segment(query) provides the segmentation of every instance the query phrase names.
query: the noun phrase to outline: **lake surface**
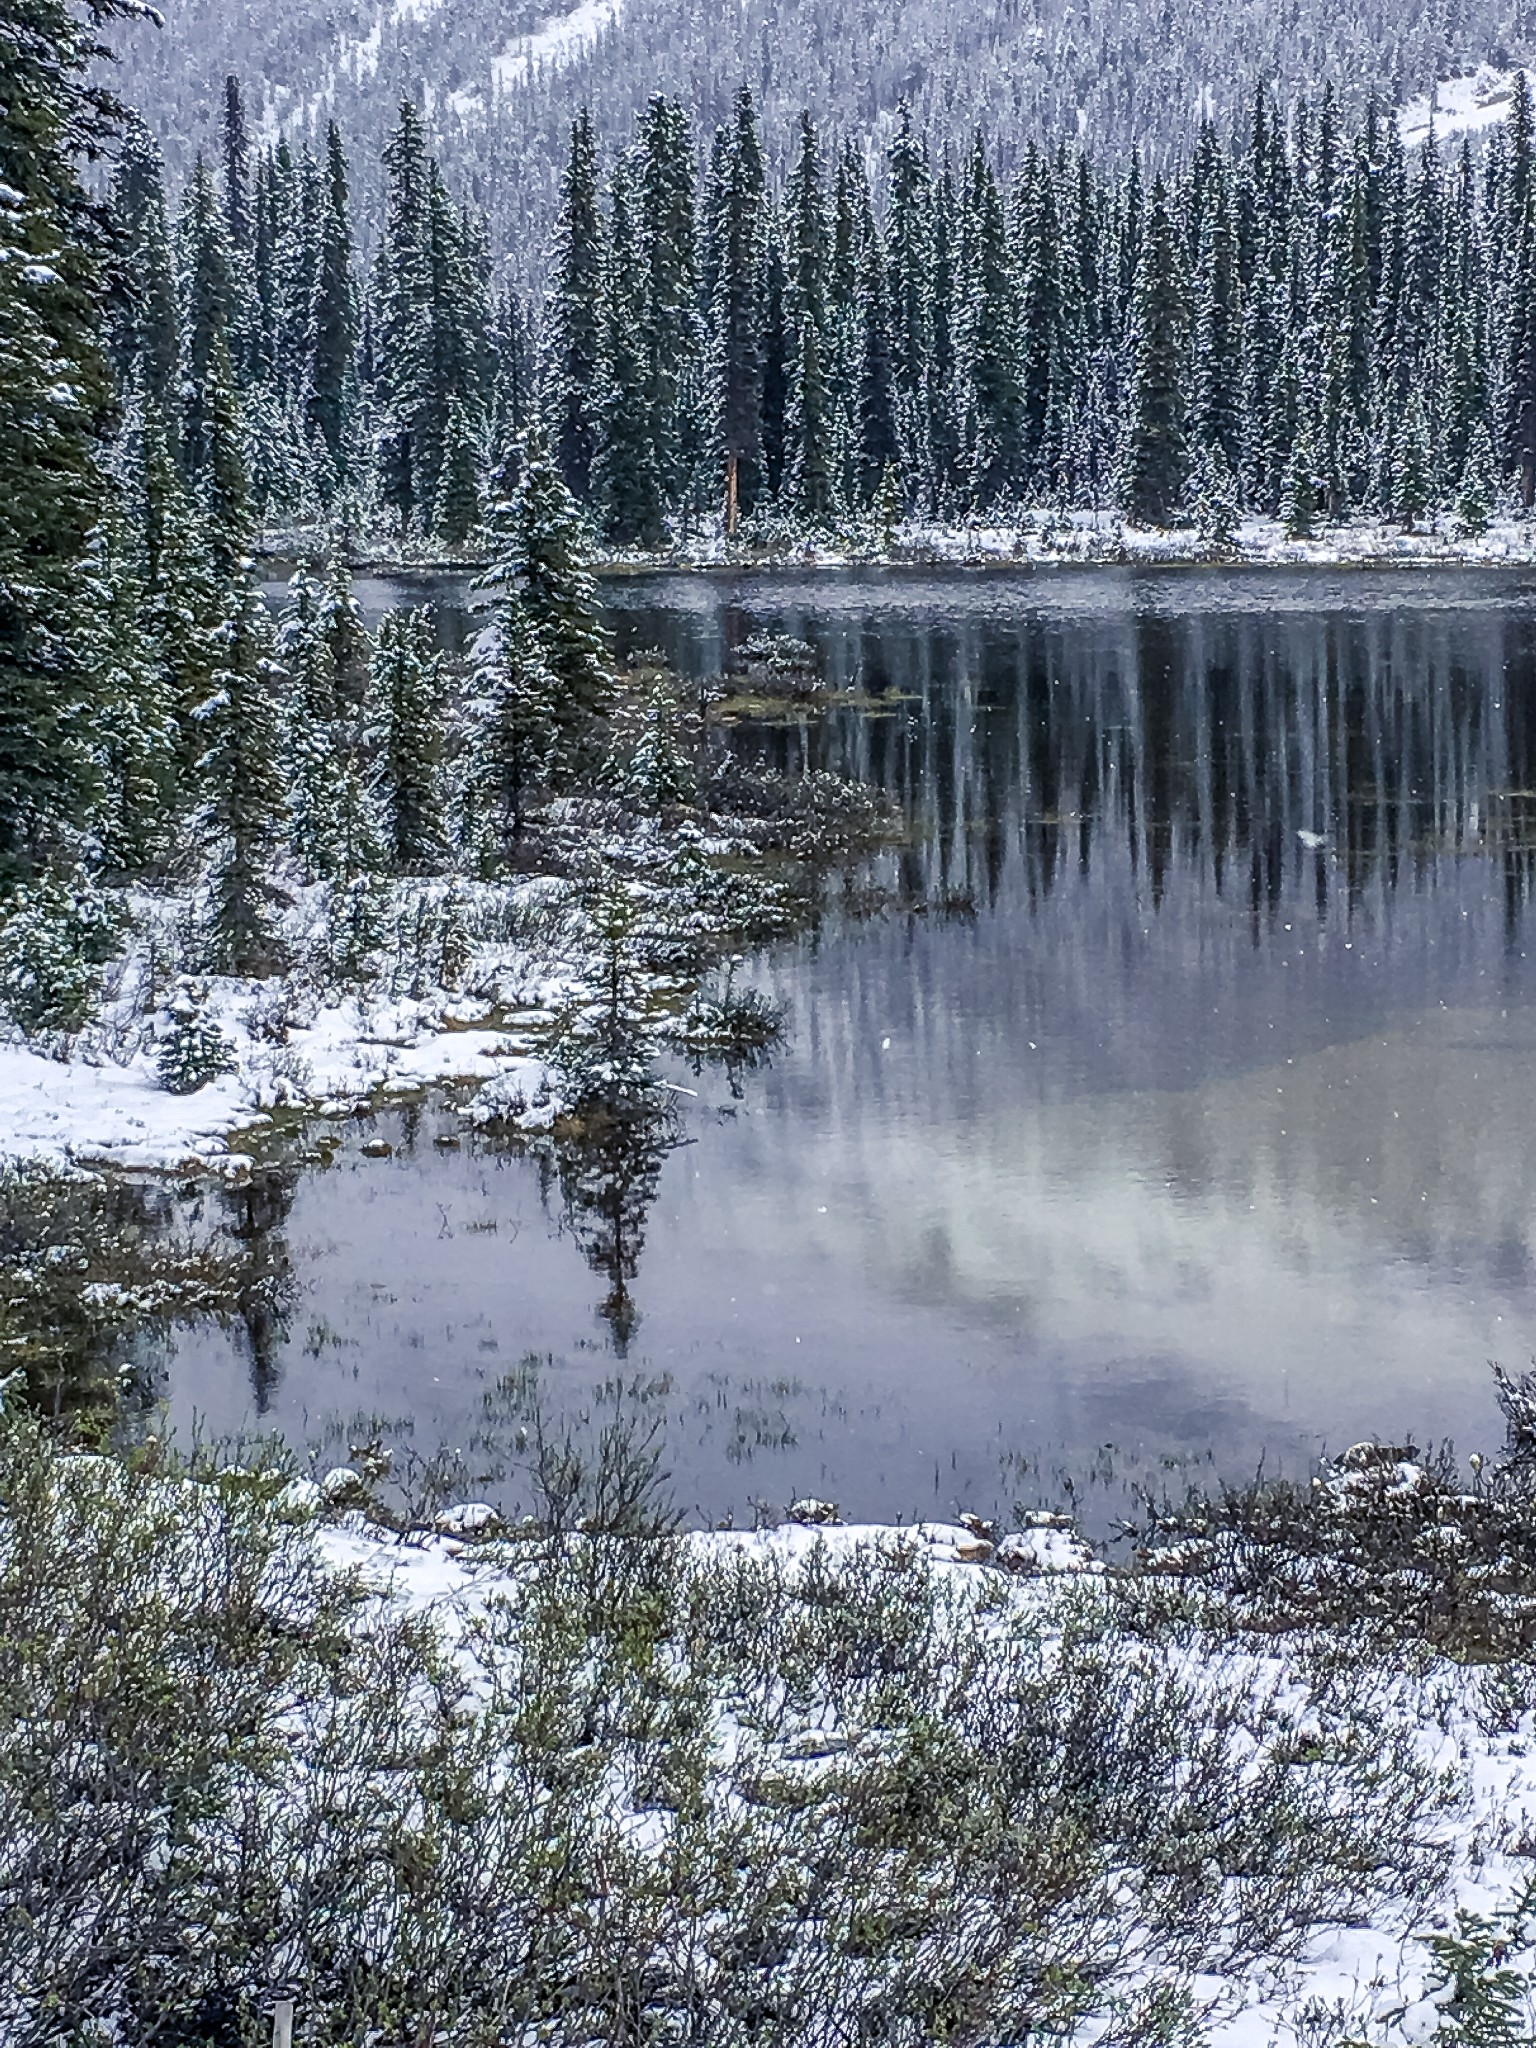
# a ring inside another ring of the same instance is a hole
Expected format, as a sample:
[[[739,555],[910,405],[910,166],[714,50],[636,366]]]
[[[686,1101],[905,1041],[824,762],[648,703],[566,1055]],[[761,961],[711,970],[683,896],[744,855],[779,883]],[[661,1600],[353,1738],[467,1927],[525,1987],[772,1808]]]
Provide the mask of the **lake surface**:
[[[900,800],[911,838],[859,874],[864,899],[752,967],[791,1015],[785,1047],[734,1095],[723,1076],[686,1074],[685,1140],[614,1196],[639,1260],[617,1315],[597,1218],[576,1216],[535,1161],[481,1146],[444,1151],[447,1111],[400,1112],[347,1136],[332,1167],[292,1177],[249,1225],[292,1262],[296,1299],[282,1326],[186,1332],[166,1368],[173,1406],[223,1430],[257,1418],[302,1439],[373,1413],[413,1427],[417,1447],[467,1440],[500,1378],[537,1353],[547,1399],[576,1405],[613,1376],[650,1385],[683,1504],[709,1518],[814,1492],[856,1514],[903,1515],[1056,1497],[1064,1473],[1105,1483],[1190,1462],[1244,1477],[1374,1433],[1497,1443],[1486,1361],[1522,1369],[1536,1350],[1536,990],[1529,897],[1536,849],[1536,577],[1480,574],[888,572],[632,578],[605,586],[619,649],[660,647],[688,673],[716,673],[750,631],[789,630],[815,643],[835,699],[825,717],[739,732],[738,746],[871,779]],[[463,641],[462,593],[436,585],[446,640]],[[429,593],[370,579],[368,608]],[[381,1129],[397,1146],[387,1160],[361,1153]]]

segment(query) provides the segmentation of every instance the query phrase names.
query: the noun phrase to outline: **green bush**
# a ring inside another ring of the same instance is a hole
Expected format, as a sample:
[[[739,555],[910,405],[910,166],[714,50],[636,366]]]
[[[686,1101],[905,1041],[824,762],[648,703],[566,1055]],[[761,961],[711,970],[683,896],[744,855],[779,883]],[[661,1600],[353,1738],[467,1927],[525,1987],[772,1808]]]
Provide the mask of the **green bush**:
[[[121,936],[122,916],[116,904],[82,875],[67,880],[47,879],[14,888],[0,912],[0,1010],[28,1035],[79,1031],[93,1016],[99,994],[101,967],[112,957]]]

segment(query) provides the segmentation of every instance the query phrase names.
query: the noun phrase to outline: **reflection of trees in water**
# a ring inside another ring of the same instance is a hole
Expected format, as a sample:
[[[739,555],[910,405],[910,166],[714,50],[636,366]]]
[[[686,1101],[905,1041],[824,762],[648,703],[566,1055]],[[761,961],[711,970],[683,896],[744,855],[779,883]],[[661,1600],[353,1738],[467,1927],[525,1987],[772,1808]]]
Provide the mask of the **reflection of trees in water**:
[[[1473,611],[1239,615],[1108,614],[1061,621],[1035,617],[958,626],[873,622],[821,631],[829,675],[900,696],[885,716],[848,705],[814,726],[752,734],[781,765],[820,765],[870,780],[903,803],[917,828],[903,881],[913,894],[994,903],[1011,875],[1036,902],[1095,866],[1123,869],[1158,907],[1175,875],[1245,899],[1256,934],[1299,894],[1315,897],[1319,913],[1426,879],[1442,860],[1476,852],[1500,863],[1511,919],[1530,893],[1536,835],[1536,622]]]
[[[547,1171],[558,1184],[566,1223],[593,1269],[610,1283],[597,1312],[609,1326],[617,1356],[625,1357],[641,1317],[629,1284],[637,1277],[648,1213],[658,1191],[663,1161],[683,1136],[675,1117],[648,1105],[627,1105],[591,1114],[584,1134],[561,1143],[547,1162]]]
[[[256,1171],[244,1185],[224,1189],[225,1229],[235,1248],[227,1314],[243,1326],[247,1344],[254,1406],[258,1415],[267,1414],[281,1374],[280,1350],[286,1334],[286,1316],[294,1290],[291,1256],[286,1227],[298,1186],[299,1172],[295,1166]]]
[[[258,1405],[263,1407],[273,1381],[282,1308],[291,1284],[283,1226],[293,1197],[295,1173],[255,1175],[247,1187],[177,1193],[158,1183],[52,1175],[44,1169],[19,1165],[0,1174],[0,1350],[26,1370],[28,1393],[35,1406],[54,1414],[150,1408],[160,1394],[164,1339],[172,1325],[206,1316],[243,1321],[250,1338]]]

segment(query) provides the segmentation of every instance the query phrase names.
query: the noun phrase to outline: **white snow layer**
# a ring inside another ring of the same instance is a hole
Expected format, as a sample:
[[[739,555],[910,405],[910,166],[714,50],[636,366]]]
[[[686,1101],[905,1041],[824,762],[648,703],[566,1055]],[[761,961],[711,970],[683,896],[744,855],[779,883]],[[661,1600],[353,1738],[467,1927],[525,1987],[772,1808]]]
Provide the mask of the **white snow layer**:
[[[1399,131],[1405,148],[1421,147],[1433,132],[1437,140],[1481,134],[1502,123],[1511,111],[1518,75],[1516,71],[1498,71],[1484,64],[1475,73],[1437,83],[1432,93],[1420,95],[1399,112]]]
[[[231,1056],[232,1070],[188,1095],[168,1092],[157,1069],[164,1013],[145,1015],[140,1007],[146,938],[142,932],[119,967],[101,1020],[56,1057],[27,1042],[0,1043],[0,1160],[28,1158],[59,1166],[104,1166],[153,1171],[209,1170],[240,1178],[251,1162],[230,1140],[263,1130],[282,1114],[354,1115],[392,1094],[465,1084],[477,1091],[469,1115],[546,1127],[560,1108],[549,1069],[531,1044],[575,986],[559,961],[531,958],[513,946],[475,947],[460,990],[427,987],[418,998],[377,990],[318,998],[281,976],[264,980],[214,976],[199,982],[198,1018],[219,1031]],[[513,892],[527,900],[545,887],[535,880]],[[293,920],[300,925],[311,907],[301,902]]]
[[[1427,1657],[1422,1666],[1396,1676],[1386,1713],[1412,1731],[1422,1759],[1458,1787],[1439,1828],[1453,1855],[1446,1888],[1408,1919],[1400,1906],[1382,1905],[1366,1925],[1321,1927],[1301,1961],[1240,1978],[1197,1977],[1193,1989],[1210,2016],[1199,2037],[1206,2048],[1275,2048],[1279,2042],[1304,2040],[1307,2015],[1337,2015],[1351,2038],[1386,2048],[1422,2048],[1442,2022],[1424,1934],[1449,1928],[1456,1910],[1491,1915],[1507,1910],[1529,1881],[1529,1844],[1536,1835],[1536,1717],[1528,1712],[1507,1732],[1490,1732],[1478,1707],[1479,1669]],[[405,1541],[377,1533],[358,1512],[320,1531],[325,1553],[337,1568],[356,1572],[374,1594],[432,1614],[450,1639],[467,1636],[489,1600],[515,1592],[516,1568],[505,1549],[440,1535]],[[757,1532],[697,1532],[684,1538],[701,1558],[738,1551],[801,1566],[818,1550],[834,1562],[868,1547],[915,1550],[935,1572],[955,1575],[957,1588],[996,1589],[997,1574],[979,1568],[972,1532],[947,1525],[813,1527],[789,1524]],[[1084,1546],[1040,1544],[1039,1564],[1004,1583],[1015,1613],[1060,1599],[1074,1583],[1069,1548],[1079,1549],[1078,1572],[1094,1570]],[[1255,1649],[1248,1655],[1255,1701],[1297,1680],[1284,1642],[1274,1651]],[[1204,1650],[1197,1636],[1182,1653],[1197,1681]],[[1509,1967],[1529,1977],[1536,1954],[1509,1955]],[[1089,2048],[1102,2023],[1078,2036],[1076,2048]],[[1030,1530],[1019,1539],[1031,1547],[1047,1532]]]

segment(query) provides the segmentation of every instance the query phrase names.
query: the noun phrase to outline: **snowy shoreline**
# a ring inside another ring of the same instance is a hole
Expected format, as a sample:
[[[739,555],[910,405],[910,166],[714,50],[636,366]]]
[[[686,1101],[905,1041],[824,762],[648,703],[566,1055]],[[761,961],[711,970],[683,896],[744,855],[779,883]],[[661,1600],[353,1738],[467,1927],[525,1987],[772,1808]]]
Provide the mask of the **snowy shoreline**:
[[[662,573],[738,573],[750,571],[932,568],[1065,569],[1147,568],[1234,572],[1308,568],[1343,570],[1536,568],[1536,519],[1495,519],[1480,536],[1458,535],[1449,524],[1410,534],[1379,520],[1322,524],[1314,539],[1291,539],[1278,520],[1246,519],[1237,523],[1232,549],[1215,553],[1192,531],[1133,528],[1111,514],[1034,512],[1015,520],[948,526],[908,521],[893,531],[888,545],[869,533],[811,539],[727,540],[722,532],[655,552],[593,550],[594,573],[614,578]],[[481,557],[469,553],[372,542],[351,552],[350,564],[357,572],[422,576],[474,574],[485,565]],[[327,552],[328,538],[316,530],[270,531],[261,552],[277,564]]]
[[[306,989],[299,978],[202,977],[195,983],[199,1018],[222,1037],[231,1068],[188,1094],[169,1093],[158,1070],[156,1041],[142,1029],[143,983],[156,940],[153,921],[115,968],[101,1018],[56,1052],[25,1042],[0,1045],[0,1158],[53,1167],[244,1179],[254,1162],[243,1141],[258,1141],[286,1119],[354,1117],[429,1088],[474,1090],[470,1114],[546,1129],[559,1109],[551,1074],[533,1045],[573,986],[567,966],[514,944],[476,945],[454,990],[430,985],[418,996],[392,994],[386,986],[351,993]],[[496,892],[510,906],[537,907],[549,885],[537,878]],[[289,921],[297,930],[320,921],[322,891],[302,891]],[[471,899],[492,894],[486,885],[461,885]],[[154,906],[162,922],[178,908],[174,901]]]

